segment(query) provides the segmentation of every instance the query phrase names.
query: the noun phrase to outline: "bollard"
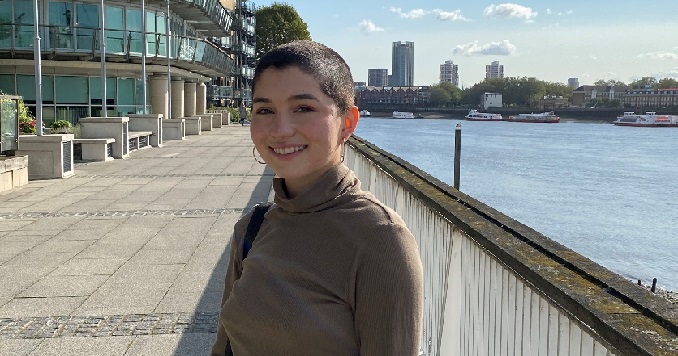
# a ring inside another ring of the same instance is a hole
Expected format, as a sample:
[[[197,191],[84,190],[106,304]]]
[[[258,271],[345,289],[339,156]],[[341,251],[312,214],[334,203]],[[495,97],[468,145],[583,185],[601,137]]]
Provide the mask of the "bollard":
[[[637,285],[639,286],[643,286],[642,285],[641,279],[638,279],[637,281]]]
[[[460,162],[461,140],[461,123],[457,123],[455,130],[455,141],[454,164],[454,182],[453,184],[455,189],[459,190],[460,182]]]
[[[657,280],[657,278],[653,278],[651,289],[651,292],[655,292],[656,288]]]

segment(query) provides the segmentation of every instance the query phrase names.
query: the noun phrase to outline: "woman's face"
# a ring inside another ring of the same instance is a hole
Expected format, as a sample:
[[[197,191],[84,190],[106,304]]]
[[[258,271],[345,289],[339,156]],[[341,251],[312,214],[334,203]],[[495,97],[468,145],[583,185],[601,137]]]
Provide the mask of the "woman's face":
[[[289,67],[284,69],[270,68],[264,70],[258,78],[253,96],[252,118],[250,129],[253,142],[264,160],[279,177],[284,178],[289,193],[294,196],[308,188],[326,171],[340,162],[343,142],[352,134],[358,121],[357,108],[353,107],[347,114],[341,117],[332,98],[324,94],[316,80],[296,67]]]

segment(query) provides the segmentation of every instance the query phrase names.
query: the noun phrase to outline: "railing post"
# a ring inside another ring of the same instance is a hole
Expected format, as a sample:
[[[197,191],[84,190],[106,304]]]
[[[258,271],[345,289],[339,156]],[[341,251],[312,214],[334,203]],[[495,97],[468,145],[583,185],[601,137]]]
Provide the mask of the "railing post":
[[[454,163],[454,188],[459,190],[460,182],[460,164],[461,142],[461,123],[457,123],[455,129],[455,140]]]

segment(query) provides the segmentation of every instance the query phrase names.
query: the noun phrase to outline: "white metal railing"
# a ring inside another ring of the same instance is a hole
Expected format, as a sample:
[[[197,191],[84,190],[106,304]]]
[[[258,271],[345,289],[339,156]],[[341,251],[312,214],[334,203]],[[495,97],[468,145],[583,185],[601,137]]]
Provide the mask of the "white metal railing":
[[[424,269],[424,309],[421,348],[424,355],[612,355],[620,352],[616,350],[618,340],[605,340],[597,331],[586,325],[565,307],[560,306],[549,297],[474,240],[461,228],[422,201],[418,192],[402,184],[355,145],[349,144],[346,148],[345,162],[356,174],[361,181],[364,189],[370,191],[385,204],[393,208],[403,219],[417,240]],[[544,264],[543,268],[556,268]]]

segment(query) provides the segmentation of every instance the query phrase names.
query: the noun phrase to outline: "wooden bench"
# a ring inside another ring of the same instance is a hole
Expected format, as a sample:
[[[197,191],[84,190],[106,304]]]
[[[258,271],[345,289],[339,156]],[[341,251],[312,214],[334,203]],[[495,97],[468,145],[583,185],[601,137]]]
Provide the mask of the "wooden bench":
[[[113,151],[113,144],[116,140],[113,138],[104,138],[82,139],[73,139],[73,159],[76,161],[106,161],[114,159],[112,151]]]
[[[150,147],[150,139],[152,135],[153,137],[153,132],[149,131],[128,131],[128,148],[129,152],[137,150],[144,148]]]

